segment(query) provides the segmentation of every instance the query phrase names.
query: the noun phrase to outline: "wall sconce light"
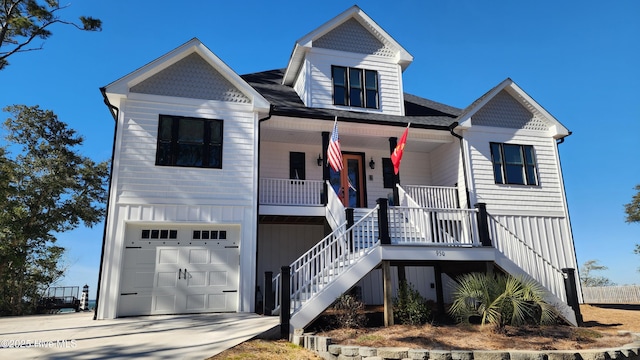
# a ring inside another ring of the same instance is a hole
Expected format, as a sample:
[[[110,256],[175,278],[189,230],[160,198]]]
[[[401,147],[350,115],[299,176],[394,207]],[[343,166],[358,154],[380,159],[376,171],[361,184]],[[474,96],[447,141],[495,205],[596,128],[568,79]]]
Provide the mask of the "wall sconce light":
[[[372,169],[375,169],[375,163],[372,157],[371,158],[371,159],[369,163],[369,167]]]
[[[317,164],[318,166],[322,166],[323,162],[323,160],[320,154],[319,153],[317,160]]]

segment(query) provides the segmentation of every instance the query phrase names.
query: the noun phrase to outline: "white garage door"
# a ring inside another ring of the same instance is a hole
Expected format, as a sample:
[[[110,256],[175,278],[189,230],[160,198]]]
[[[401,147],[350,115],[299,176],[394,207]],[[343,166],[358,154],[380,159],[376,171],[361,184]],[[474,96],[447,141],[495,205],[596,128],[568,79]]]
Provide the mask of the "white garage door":
[[[120,296],[117,316],[124,316],[237,311],[238,304],[239,264],[239,227],[209,228],[172,228],[134,227],[127,227],[128,232],[124,252]]]

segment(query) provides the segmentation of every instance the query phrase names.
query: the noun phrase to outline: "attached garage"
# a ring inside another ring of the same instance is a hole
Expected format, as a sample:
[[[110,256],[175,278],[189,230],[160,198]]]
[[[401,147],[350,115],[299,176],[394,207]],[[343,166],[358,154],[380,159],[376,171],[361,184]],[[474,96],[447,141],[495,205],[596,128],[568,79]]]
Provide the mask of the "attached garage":
[[[117,316],[127,316],[238,311],[238,305],[240,245],[240,225],[190,226],[154,225],[128,225],[126,228]]]

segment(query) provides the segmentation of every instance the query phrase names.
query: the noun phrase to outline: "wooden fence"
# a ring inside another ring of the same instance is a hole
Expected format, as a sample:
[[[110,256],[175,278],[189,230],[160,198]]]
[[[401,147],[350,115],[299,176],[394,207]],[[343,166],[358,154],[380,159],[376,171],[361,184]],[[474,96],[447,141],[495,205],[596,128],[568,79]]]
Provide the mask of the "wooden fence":
[[[640,304],[640,285],[632,285],[630,286],[614,286],[592,287],[583,287],[582,290],[584,303],[589,304]]]

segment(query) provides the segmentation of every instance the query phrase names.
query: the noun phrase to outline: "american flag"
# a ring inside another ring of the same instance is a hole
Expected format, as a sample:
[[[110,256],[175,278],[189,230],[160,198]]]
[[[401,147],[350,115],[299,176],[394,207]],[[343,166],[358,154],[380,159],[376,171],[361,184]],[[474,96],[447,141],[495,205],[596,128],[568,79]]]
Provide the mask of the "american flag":
[[[328,163],[334,171],[338,172],[343,169],[343,164],[342,155],[341,151],[337,125],[337,117],[336,119],[331,136],[329,143],[327,154]]]

